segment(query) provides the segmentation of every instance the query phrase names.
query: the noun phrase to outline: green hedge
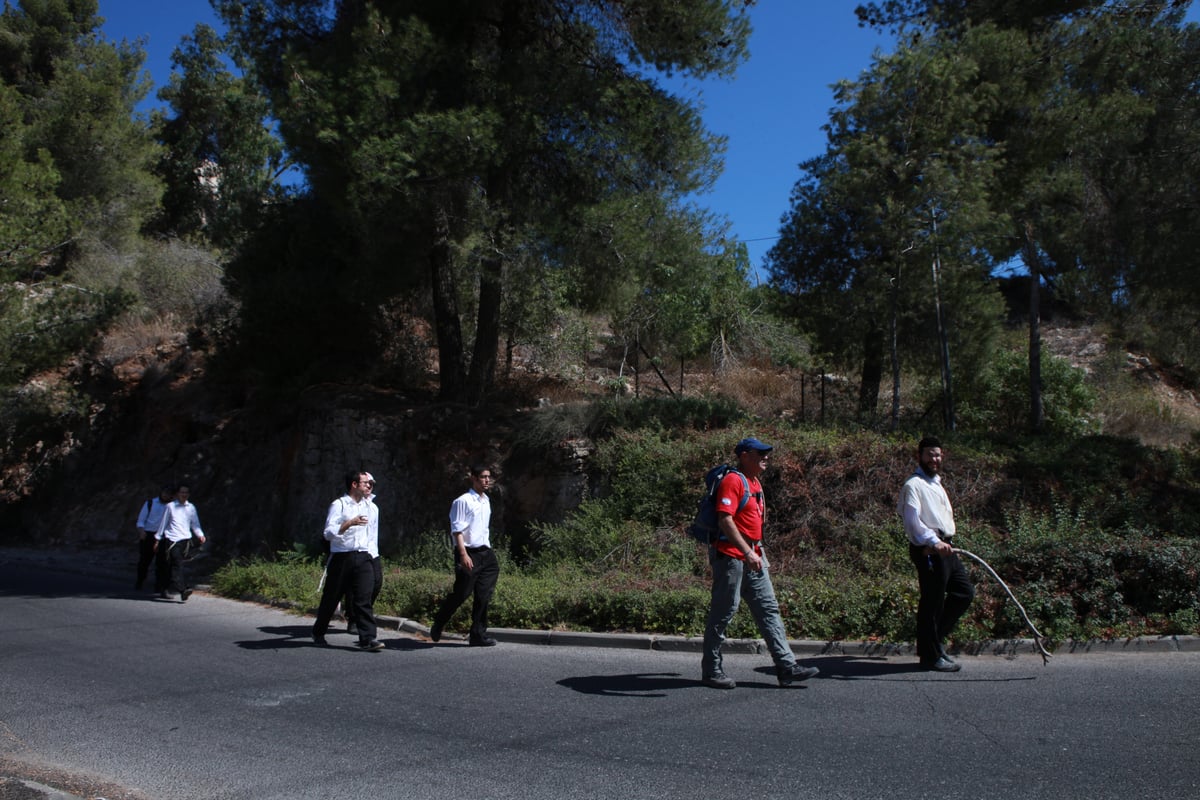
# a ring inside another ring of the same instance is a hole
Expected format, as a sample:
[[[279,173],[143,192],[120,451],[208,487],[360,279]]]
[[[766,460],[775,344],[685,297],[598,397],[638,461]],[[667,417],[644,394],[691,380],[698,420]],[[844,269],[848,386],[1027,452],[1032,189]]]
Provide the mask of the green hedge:
[[[535,525],[519,564],[501,549],[502,574],[489,621],[497,627],[701,635],[708,604],[708,573],[703,550],[682,532],[694,513],[704,470],[727,457],[735,440],[753,434],[777,447],[764,483],[770,512],[767,536],[772,572],[790,637],[824,640],[912,641],[918,588],[895,510],[896,492],[913,467],[913,435],[898,438],[865,432],[803,428],[741,417],[719,403],[672,404],[661,402],[573,409],[570,417],[548,417],[546,429],[530,441],[539,442],[566,424],[589,427],[598,447],[591,464],[597,494],[560,522]],[[1200,632],[1200,458],[1191,451],[1157,449],[1110,437],[949,436],[942,436],[948,454],[945,475],[959,524],[958,544],[985,559],[1009,584],[1043,634],[1057,640]],[[389,565],[378,611],[428,622],[452,581],[441,532],[414,537]],[[315,609],[319,566],[290,552],[278,560],[228,565],[213,582],[220,593],[279,597]],[[968,559],[979,592],[956,636],[960,641],[1025,637],[1029,631],[1002,589]],[[751,616],[743,611],[734,620],[730,636],[756,636]],[[451,625],[466,626],[468,614],[460,613]],[[732,427],[704,427],[716,420]]]

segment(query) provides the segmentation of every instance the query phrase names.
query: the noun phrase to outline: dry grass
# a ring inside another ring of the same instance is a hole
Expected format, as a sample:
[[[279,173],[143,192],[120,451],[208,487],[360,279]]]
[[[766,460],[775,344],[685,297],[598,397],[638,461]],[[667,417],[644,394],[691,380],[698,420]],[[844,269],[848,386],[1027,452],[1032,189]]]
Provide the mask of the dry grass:
[[[188,323],[172,313],[144,318],[140,314],[128,313],[115,323],[103,339],[97,354],[98,359],[111,367],[126,361],[150,354],[160,354],[176,350],[186,342],[186,335],[183,331]]]

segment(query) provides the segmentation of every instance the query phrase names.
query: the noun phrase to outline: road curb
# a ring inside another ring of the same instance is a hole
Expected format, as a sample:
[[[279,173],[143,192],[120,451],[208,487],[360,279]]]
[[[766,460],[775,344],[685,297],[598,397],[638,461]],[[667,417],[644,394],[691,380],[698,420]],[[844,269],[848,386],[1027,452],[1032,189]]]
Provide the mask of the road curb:
[[[489,628],[489,635],[501,642],[530,645],[588,647],[694,653],[702,652],[703,638],[665,635]],[[1159,637],[1138,637],[1120,640],[1071,641],[1057,644],[1050,651],[1055,654],[1125,654],[1175,652],[1200,652],[1200,637],[1187,635],[1167,635]],[[916,657],[915,644],[874,641],[843,641],[789,640],[790,647],[797,656],[837,656],[863,658]],[[971,642],[954,649],[953,654],[1013,658],[1024,655],[1041,655],[1034,639],[1006,639]],[[407,618],[379,615],[376,620],[381,628],[427,637],[430,629],[421,623]],[[763,639],[727,639],[722,646],[723,653],[764,654],[768,651]],[[466,636],[446,632],[443,641],[466,641]]]
[[[488,633],[499,641],[516,644],[646,650],[699,654],[702,649],[702,638],[667,635],[492,628]],[[1071,640],[1046,644],[1053,654],[1151,654],[1175,652],[1200,652],[1200,635],[1164,635],[1107,640]],[[835,656],[862,658],[915,657],[915,644],[903,642],[790,640],[791,649],[798,657]],[[37,563],[55,570],[94,575],[100,573],[118,580],[127,576],[127,570],[108,569],[90,559],[81,563],[65,554],[19,548],[0,548],[0,562],[6,559],[23,563]],[[961,644],[952,652],[956,654],[1010,658],[1040,654],[1033,639],[980,640]],[[415,620],[395,616],[379,615],[376,620],[382,628],[428,638],[430,628]],[[763,654],[768,652],[762,639],[727,639],[721,648],[724,653]],[[263,596],[239,598],[292,610],[301,610],[292,603]],[[464,636],[447,633],[444,641],[466,641]],[[207,583],[199,583],[194,589],[204,592],[211,591]]]

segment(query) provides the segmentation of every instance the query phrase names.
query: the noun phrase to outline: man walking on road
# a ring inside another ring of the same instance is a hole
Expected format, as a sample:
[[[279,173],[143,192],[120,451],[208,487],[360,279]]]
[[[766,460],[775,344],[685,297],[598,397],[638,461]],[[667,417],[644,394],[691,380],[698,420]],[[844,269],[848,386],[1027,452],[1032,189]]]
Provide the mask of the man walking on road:
[[[186,602],[192,591],[187,582],[184,567],[184,562],[191,539],[196,538],[201,546],[205,541],[205,536],[199,522],[195,506],[189,502],[190,486],[181,483],[175,491],[175,500],[166,506],[155,535],[156,565],[156,589],[162,599],[169,599],[169,592],[179,592],[181,602]]]
[[[160,490],[159,496],[148,500],[142,504],[136,523],[139,537],[139,558],[137,566],[135,589],[142,590],[150,567],[154,560],[156,536],[164,511],[173,498],[173,487],[165,484]]]
[[[755,438],[747,438],[736,444],[737,469],[729,471],[722,479],[716,491],[718,538],[709,545],[709,559],[713,574],[710,608],[704,632],[702,671],[704,684],[713,688],[734,689],[737,683],[723,672],[721,649],[727,627],[737,610],[741,598],[745,599],[775,664],[778,683],[783,686],[815,676],[819,672],[816,668],[799,666],[790,648],[769,574],[768,563],[762,547],[763,528],[766,516],[765,500],[759,478],[766,471],[773,448]]]
[[[313,640],[320,645],[326,644],[325,635],[336,607],[343,596],[349,595],[353,609],[353,617],[359,639],[357,648],[370,652],[382,651],[385,646],[376,639],[377,628],[373,610],[374,577],[373,552],[378,553],[378,509],[371,499],[374,482],[365,471],[349,473],[346,480],[347,494],[333,502],[329,507],[323,537],[330,542],[330,554],[327,566],[327,576],[312,633]]]
[[[924,669],[941,672],[957,672],[962,667],[947,655],[943,644],[971,603],[975,591],[951,542],[956,533],[952,507],[941,481],[943,453],[939,439],[925,436],[918,444],[918,468],[902,487],[898,507],[909,542],[909,553],[918,575],[920,594],[917,616],[917,654]]]
[[[443,601],[435,615],[429,637],[435,642],[440,640],[443,629],[458,608],[468,597],[473,595],[472,620],[468,642],[470,646],[484,647],[497,645],[497,641],[487,635],[487,620],[488,608],[499,577],[499,566],[494,552],[490,547],[490,529],[491,507],[488,495],[493,483],[491,469],[481,465],[474,465],[470,471],[471,489],[453,501],[450,512],[450,525],[455,557],[455,583],[450,593]]]
[[[369,530],[367,548],[372,558],[373,586],[371,594],[371,603],[372,609],[382,589],[383,574],[378,542],[378,526],[373,531]],[[342,600],[342,608],[347,620],[347,632],[353,635],[358,635],[358,628],[354,615],[354,601],[349,586]],[[371,473],[365,471],[364,475],[368,486],[366,497],[368,501],[374,503],[375,497],[374,489],[376,482]]]

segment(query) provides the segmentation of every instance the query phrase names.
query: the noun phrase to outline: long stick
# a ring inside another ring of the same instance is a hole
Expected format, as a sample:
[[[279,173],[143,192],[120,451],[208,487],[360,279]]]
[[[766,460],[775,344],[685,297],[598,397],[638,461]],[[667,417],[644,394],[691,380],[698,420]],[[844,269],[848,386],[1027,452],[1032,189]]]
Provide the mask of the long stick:
[[[1019,610],[1022,617],[1034,635],[1034,642],[1043,658],[1043,665],[1047,664],[1051,656],[1042,643],[1044,637],[1033,624],[1024,608],[1008,586],[988,563],[980,557],[966,550],[958,548],[953,548],[953,552],[970,557],[984,567],[989,574],[999,583]]]
[[[321,577],[317,588],[317,592],[320,593],[325,585],[328,573],[331,555],[327,560]]]

